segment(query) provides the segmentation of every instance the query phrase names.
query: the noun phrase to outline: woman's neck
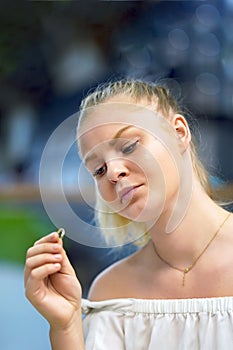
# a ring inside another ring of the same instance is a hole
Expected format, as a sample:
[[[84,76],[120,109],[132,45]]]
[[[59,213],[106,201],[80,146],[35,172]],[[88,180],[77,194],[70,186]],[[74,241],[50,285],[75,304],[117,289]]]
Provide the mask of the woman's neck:
[[[226,211],[213,202],[203,190],[202,188],[196,188],[192,195],[187,211],[179,224],[171,233],[165,233],[167,225],[171,212],[167,211],[158,221],[154,227],[150,231],[151,238],[160,256],[171,264],[184,268],[191,265],[196,258],[201,252],[214,235],[223,221],[226,217]]]

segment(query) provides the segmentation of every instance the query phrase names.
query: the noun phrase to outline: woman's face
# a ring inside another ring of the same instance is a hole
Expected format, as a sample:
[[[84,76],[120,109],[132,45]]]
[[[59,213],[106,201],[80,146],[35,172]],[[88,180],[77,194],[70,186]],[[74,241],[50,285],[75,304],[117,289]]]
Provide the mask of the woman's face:
[[[179,167],[182,161],[175,130],[165,118],[144,107],[119,101],[120,102],[110,102],[96,107],[89,111],[82,123],[79,132],[79,142],[81,154],[87,168],[95,179],[99,193],[108,206],[114,211],[123,216],[135,221],[145,222],[157,219],[163,211],[168,210],[170,205],[175,201],[179,189],[180,179]]]

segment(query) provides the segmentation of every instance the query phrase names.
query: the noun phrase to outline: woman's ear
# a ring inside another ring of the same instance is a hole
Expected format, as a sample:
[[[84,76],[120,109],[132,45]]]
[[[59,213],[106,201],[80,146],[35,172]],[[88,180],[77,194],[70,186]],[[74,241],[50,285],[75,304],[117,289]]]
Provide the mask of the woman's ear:
[[[174,128],[176,133],[179,140],[179,145],[181,152],[182,153],[186,151],[190,143],[191,139],[191,135],[190,130],[188,124],[186,120],[183,116],[179,114],[175,114],[172,119],[172,125]]]

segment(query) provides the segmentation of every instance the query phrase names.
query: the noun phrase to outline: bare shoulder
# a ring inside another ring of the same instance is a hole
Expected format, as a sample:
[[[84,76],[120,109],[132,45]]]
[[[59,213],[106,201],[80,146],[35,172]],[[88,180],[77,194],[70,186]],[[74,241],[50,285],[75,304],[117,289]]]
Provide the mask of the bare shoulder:
[[[88,300],[96,301],[128,297],[130,292],[132,288],[137,275],[136,271],[137,269],[137,262],[140,255],[140,250],[128,257],[118,261],[107,268],[98,275],[94,280],[90,288],[88,296]]]

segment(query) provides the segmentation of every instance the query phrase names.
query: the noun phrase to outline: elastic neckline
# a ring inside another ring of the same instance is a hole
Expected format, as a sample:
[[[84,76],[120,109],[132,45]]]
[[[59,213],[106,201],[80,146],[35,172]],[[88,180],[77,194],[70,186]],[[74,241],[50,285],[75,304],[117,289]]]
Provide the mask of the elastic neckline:
[[[82,304],[83,311],[85,314],[91,311],[95,312],[104,311],[114,311],[126,313],[130,312],[134,313],[157,314],[172,314],[179,313],[183,314],[188,313],[198,313],[202,312],[211,313],[226,312],[233,310],[233,296],[227,297],[220,297],[202,298],[180,299],[137,299],[131,298],[115,299],[100,301],[90,301],[86,299],[83,299]]]

